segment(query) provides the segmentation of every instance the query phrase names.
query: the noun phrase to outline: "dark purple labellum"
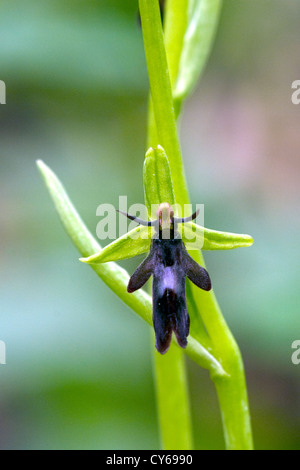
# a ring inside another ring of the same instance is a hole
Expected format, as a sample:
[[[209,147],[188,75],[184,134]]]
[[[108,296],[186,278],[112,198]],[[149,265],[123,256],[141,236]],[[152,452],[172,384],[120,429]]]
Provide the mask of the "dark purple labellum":
[[[143,225],[152,225],[156,226],[159,237],[152,240],[149,254],[146,258],[138,267],[130,279],[127,290],[130,294],[141,288],[153,274],[153,322],[156,339],[156,348],[162,354],[166,353],[169,348],[173,331],[176,336],[178,344],[184,349],[187,345],[187,338],[189,334],[190,322],[186,304],[186,293],[185,278],[188,277],[195,285],[208,292],[211,288],[211,281],[208,272],[190,257],[181,239],[176,237],[177,233],[174,229],[177,223],[183,223],[191,220],[196,217],[197,213],[185,219],[174,219],[170,206],[166,204],[160,204],[158,211],[158,220],[151,222],[147,222],[128,215],[129,218]],[[167,210],[170,217],[170,228],[171,238],[162,238],[162,217]]]

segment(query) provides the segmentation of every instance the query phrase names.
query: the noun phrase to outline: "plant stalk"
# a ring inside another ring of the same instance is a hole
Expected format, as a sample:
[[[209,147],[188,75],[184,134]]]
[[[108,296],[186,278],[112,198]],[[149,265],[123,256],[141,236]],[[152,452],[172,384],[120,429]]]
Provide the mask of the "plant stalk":
[[[148,69],[152,102],[150,108],[149,129],[148,142],[151,143],[152,137],[155,144],[159,143],[165,150],[169,159],[174,187],[176,202],[180,204],[189,204],[189,198],[182,159],[173,100],[171,81],[168,66],[158,2],[157,0],[139,0],[146,57]],[[192,287],[192,294],[204,324],[211,339],[213,350],[228,376],[220,378],[211,373],[211,377],[215,384],[219,400],[222,417],[226,447],[230,449],[248,450],[253,448],[247,393],[243,365],[239,349],[223,317],[213,291],[208,293]],[[172,63],[172,81],[175,82],[175,76],[178,66],[173,56]],[[173,48],[171,36],[167,36],[166,40],[169,50]],[[204,267],[204,261],[200,251],[196,260]],[[164,402],[165,398],[161,393],[160,399]],[[163,386],[168,387],[167,380]],[[158,369],[157,375],[161,374]],[[162,435],[166,434],[163,429]]]

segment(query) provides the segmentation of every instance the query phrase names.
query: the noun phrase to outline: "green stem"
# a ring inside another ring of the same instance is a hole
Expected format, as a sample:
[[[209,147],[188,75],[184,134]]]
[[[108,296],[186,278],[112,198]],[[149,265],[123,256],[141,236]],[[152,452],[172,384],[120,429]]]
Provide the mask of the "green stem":
[[[224,320],[213,292],[207,294],[191,285],[189,293],[192,311],[200,317],[200,313],[209,336],[205,346],[199,342],[199,337],[189,336],[186,353],[202,367],[208,369],[215,384],[219,399],[227,448],[232,449],[252,449],[252,440],[246,387],[243,366],[239,350]],[[180,204],[188,203],[189,199],[184,174],[172,97],[172,92],[157,0],[140,0],[140,6],[154,112],[152,118],[149,140],[163,145],[169,158],[176,200]],[[159,356],[155,361],[160,413],[163,440],[165,448],[184,449],[191,446],[191,435],[186,380],[182,353],[182,349],[172,347],[170,355],[165,360]],[[101,247],[89,232],[68,197],[60,182],[49,168],[41,162],[37,164],[48,188],[64,227],[83,257],[88,257],[99,251]],[[133,294],[128,294],[126,290],[129,278],[128,273],[114,263],[91,265],[96,273],[122,300],[152,326],[152,308],[150,296],[141,290]],[[176,46],[179,53],[186,10],[183,14],[180,37],[173,35],[173,39],[166,37],[166,41],[171,50],[173,41],[178,41]],[[168,0],[167,14],[172,11],[170,5],[177,5],[177,13],[186,6],[184,0]],[[174,57],[170,60],[172,81],[175,77],[176,61]],[[206,14],[210,15],[213,9],[206,9]],[[197,259],[203,264],[202,254]],[[170,402],[171,397],[175,397],[174,403]],[[177,18],[179,28],[181,19]],[[208,6],[209,0],[204,0]]]
[[[167,354],[162,357],[158,352],[154,352],[154,373],[156,381],[156,389],[161,439],[165,450],[188,450],[192,448],[192,436],[189,403],[187,399],[188,393],[184,357],[181,350],[172,344]]]
[[[175,112],[173,106],[172,90],[163,38],[158,2],[154,1],[140,0],[140,9],[143,31],[145,50],[148,66],[151,94],[149,101],[148,147],[156,147],[160,142],[168,154],[173,154],[171,173],[179,176],[173,180],[175,199],[187,201],[188,196],[181,155],[179,140],[177,132]],[[187,380],[183,352],[172,345],[167,355],[161,357],[158,353],[154,352],[154,366],[156,381],[156,389],[161,440],[164,450],[186,450],[192,448],[192,429],[190,416]]]
[[[209,293],[202,291],[191,285],[191,293],[211,340],[214,353],[222,364],[229,377],[222,378],[212,375],[218,395],[221,411],[227,449],[249,449],[253,447],[246,385],[243,365],[239,349],[223,317],[213,291]],[[158,4],[157,0],[139,0],[142,21],[144,41],[151,91],[154,118],[150,110],[149,129],[157,142],[165,148],[170,164],[176,201],[180,204],[189,204],[189,198],[182,160],[173,101],[171,83],[169,73]],[[172,81],[175,80],[176,63],[172,58]],[[204,262],[201,252],[195,259],[204,266]],[[171,37],[166,37],[166,42],[171,50],[172,42]],[[151,142],[151,134],[147,142]]]
[[[152,99],[158,140],[160,144],[165,150],[168,156],[172,155],[170,162],[176,201],[182,204],[188,204],[189,198],[181,155],[181,152],[176,123],[176,118],[173,103],[172,89],[170,79],[164,42],[159,6],[158,0],[139,0],[139,4],[142,24],[145,51],[148,69],[151,95]],[[153,130],[153,120],[151,126]]]
[[[218,396],[223,425],[225,442],[227,450],[253,450],[253,445],[252,432],[250,418],[248,400],[243,364],[240,355],[237,353],[235,359],[231,358],[232,363],[231,372],[232,375],[228,379],[220,380],[217,377],[213,378]],[[232,351],[233,355],[237,351]]]

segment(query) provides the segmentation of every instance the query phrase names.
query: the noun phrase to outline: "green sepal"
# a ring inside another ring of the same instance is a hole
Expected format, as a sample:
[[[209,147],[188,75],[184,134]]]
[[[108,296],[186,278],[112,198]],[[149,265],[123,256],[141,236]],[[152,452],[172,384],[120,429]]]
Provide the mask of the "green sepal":
[[[178,225],[178,230],[188,250],[229,250],[244,247],[250,247],[253,243],[253,238],[249,235],[217,231],[202,227],[192,222]]]
[[[121,260],[134,257],[145,253],[149,251],[152,238],[154,234],[154,228],[142,226],[138,226],[132,230],[108,245],[99,252],[87,258],[81,258],[80,261],[90,264],[97,264]]]
[[[166,154],[164,150],[160,145],[155,148],[150,148],[145,155],[143,178],[144,184],[145,202],[149,216],[154,218],[155,216],[153,209],[163,202],[167,202],[171,205],[175,205],[175,198],[169,162]],[[152,206],[152,214],[151,211],[151,204]]]
[[[198,225],[191,222],[184,224],[179,224],[178,227],[179,232],[182,236],[183,242],[188,250],[228,250],[243,247],[250,247],[253,243],[253,238],[248,235],[216,231],[201,227]],[[134,257],[148,252],[150,248],[151,238],[154,234],[154,228],[151,228],[139,226],[132,230],[128,233],[109,244],[99,252],[87,258],[81,258],[81,261],[90,264],[95,264],[121,260]]]

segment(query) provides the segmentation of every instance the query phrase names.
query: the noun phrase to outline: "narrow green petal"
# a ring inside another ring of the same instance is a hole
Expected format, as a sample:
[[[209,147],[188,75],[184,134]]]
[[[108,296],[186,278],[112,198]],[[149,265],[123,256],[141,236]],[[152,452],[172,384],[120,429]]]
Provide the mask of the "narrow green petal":
[[[95,254],[87,258],[81,258],[80,261],[90,264],[96,264],[110,262],[134,257],[145,253],[149,251],[152,237],[154,229],[143,226],[138,226],[123,236],[114,241]]]
[[[89,264],[98,264],[127,259],[149,252],[151,242],[154,232],[154,228],[139,226],[111,243],[101,250],[86,258],[81,258],[80,261]],[[248,235],[216,231],[208,229],[192,223],[187,223],[178,227],[185,245],[188,250],[228,250],[243,247],[250,247],[253,243],[253,238]]]
[[[182,238],[188,250],[228,250],[243,247],[250,247],[253,243],[253,238],[249,235],[217,231],[205,228],[191,222],[178,227],[180,232],[181,232]]]
[[[182,51],[179,66],[179,70],[173,95],[175,100],[180,103],[183,100],[192,92],[206,64],[213,42],[218,23],[222,4],[222,0],[189,0],[188,25],[184,38]]]
[[[216,231],[205,228],[204,233],[204,241],[203,250],[226,250],[238,248],[243,247],[247,247],[251,246],[254,242],[253,238],[249,235],[245,234],[240,234]]]
[[[169,162],[166,154],[164,150],[160,145],[159,147],[149,149],[146,154],[144,164],[144,183],[145,201],[149,215],[153,217],[156,214],[151,214],[151,205],[158,206],[160,203],[167,202],[171,205],[175,205],[175,198]]]

